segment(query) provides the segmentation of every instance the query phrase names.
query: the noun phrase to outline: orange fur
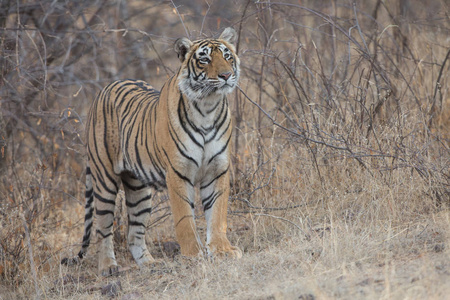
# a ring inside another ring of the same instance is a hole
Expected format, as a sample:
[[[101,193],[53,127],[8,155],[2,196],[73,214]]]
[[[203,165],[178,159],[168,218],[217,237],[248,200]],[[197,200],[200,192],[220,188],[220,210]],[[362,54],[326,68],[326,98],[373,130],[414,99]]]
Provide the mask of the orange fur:
[[[227,203],[229,194],[229,143],[231,135],[231,117],[226,96],[237,84],[239,76],[239,59],[236,55],[233,43],[236,33],[228,27],[218,39],[207,39],[192,42],[184,38],[176,41],[175,48],[182,63],[180,69],[163,87],[160,93],[144,82],[135,80],[117,81],[105,87],[94,102],[87,121],[87,138],[88,162],[86,184],[86,213],[83,246],[78,256],[82,258],[86,253],[91,233],[94,208],[97,221],[97,232],[101,238],[99,256],[99,271],[106,276],[117,270],[112,238],[112,228],[116,195],[121,182],[125,190],[129,220],[128,244],[133,257],[140,266],[154,261],[145,244],[145,226],[151,211],[150,201],[156,190],[168,189],[177,238],[183,255],[195,256],[203,253],[203,246],[195,228],[194,212],[195,186],[199,186],[200,194],[207,221],[207,233],[206,248],[208,255],[225,255],[237,258],[242,257],[242,252],[231,245],[226,236]]]

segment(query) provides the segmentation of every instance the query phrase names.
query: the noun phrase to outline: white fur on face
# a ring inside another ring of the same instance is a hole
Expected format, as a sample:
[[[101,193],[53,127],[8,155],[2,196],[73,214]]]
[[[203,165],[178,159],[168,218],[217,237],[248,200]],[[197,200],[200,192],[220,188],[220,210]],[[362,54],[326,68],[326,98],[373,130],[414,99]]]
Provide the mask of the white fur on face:
[[[219,95],[225,95],[231,93],[237,84],[239,77],[239,59],[234,55],[234,63],[232,67],[233,71],[231,76],[226,81],[221,78],[207,78],[206,71],[198,74],[189,74],[187,66],[182,72],[179,81],[179,87],[182,93],[188,98],[193,101],[197,101],[210,96],[214,94]],[[199,64],[206,64],[213,63],[211,60],[211,56],[212,48],[207,45],[199,47],[192,56],[197,58]],[[225,44],[219,43],[218,48],[222,53],[224,59],[229,60],[233,58],[232,52]],[[189,60],[188,64],[194,63]],[[195,70],[194,69],[191,65],[191,70]]]

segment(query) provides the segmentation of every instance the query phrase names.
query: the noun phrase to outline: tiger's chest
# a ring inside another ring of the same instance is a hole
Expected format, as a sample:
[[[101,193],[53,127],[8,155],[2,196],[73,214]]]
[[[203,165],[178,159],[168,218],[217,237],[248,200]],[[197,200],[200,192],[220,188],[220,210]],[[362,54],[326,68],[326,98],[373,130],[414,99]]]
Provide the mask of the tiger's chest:
[[[185,132],[185,142],[189,151],[188,155],[193,157],[197,163],[187,163],[186,166],[194,182],[197,183],[207,175],[213,175],[223,169],[223,166],[227,166],[229,162],[228,146],[231,134],[231,119],[227,100],[224,98],[214,103],[204,103],[200,103],[192,104],[187,113],[186,118],[180,118],[180,121],[186,123],[180,126],[191,131]]]
[[[148,135],[143,145],[134,143],[135,139],[131,139],[126,143],[129,147],[124,147],[124,169],[132,172],[134,176],[144,183],[161,189],[165,189],[167,172],[173,170],[179,177],[184,179],[193,185],[201,182],[205,177],[211,177],[227,168],[229,163],[228,146],[231,134],[231,120],[227,99],[222,97],[217,101],[210,103],[189,103],[180,98],[177,108],[173,110],[167,123],[156,127],[155,131],[147,130],[155,135]],[[157,120],[158,116],[152,120]]]

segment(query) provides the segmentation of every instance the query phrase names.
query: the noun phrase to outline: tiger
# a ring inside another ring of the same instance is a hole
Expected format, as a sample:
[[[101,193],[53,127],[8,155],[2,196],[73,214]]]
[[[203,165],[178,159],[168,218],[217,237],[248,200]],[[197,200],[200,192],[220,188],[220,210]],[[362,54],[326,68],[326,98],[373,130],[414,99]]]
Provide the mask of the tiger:
[[[119,271],[119,267],[115,259],[113,240],[113,226],[116,198],[121,185],[124,191],[128,218],[127,244],[132,256],[139,267],[149,265],[155,261],[148,249],[145,240],[145,228],[152,210],[151,201],[156,192],[167,190],[175,228],[175,234],[182,256],[224,256],[238,259],[242,257],[242,252],[237,246],[232,246],[227,237],[227,206],[230,190],[230,142],[232,130],[231,114],[227,97],[238,84],[240,72],[240,62],[234,46],[237,34],[233,28],[226,28],[218,39],[208,38],[192,41],[187,38],[176,39],[174,49],[182,63],[176,73],[167,80],[160,92],[142,80],[120,80],[107,85],[98,95],[92,104],[86,123],[86,135],[87,153],[84,231],[81,248],[76,258],[80,260],[85,257],[90,243],[95,215],[96,223],[96,233],[99,239],[98,260],[98,272],[106,277]],[[199,192],[206,220],[206,244],[204,248],[196,229],[194,207],[196,188]],[[64,258],[61,263],[69,265],[70,259]]]

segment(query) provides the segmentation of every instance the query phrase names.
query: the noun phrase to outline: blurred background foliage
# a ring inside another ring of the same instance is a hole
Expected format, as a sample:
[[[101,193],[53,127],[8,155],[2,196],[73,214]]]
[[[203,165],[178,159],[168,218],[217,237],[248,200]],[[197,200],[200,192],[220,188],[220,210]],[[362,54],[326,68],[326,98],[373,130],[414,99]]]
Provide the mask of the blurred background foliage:
[[[237,49],[242,65],[240,88],[230,97],[235,128],[233,142],[234,177],[232,202],[235,209],[299,206],[299,193],[310,187],[317,190],[301,201],[313,201],[326,186],[339,186],[339,176],[354,177],[360,169],[366,177],[392,187],[395,176],[408,176],[424,185],[422,197],[430,199],[435,207],[449,204],[449,152],[450,126],[449,65],[450,26],[448,2],[442,0],[424,1],[414,0],[383,1],[307,0],[275,2],[235,0],[154,1],[132,0],[19,1],[1,0],[0,12],[0,274],[16,282],[19,272],[28,268],[25,230],[31,231],[30,244],[34,245],[36,264],[41,270],[49,259],[48,250],[56,244],[62,248],[60,233],[76,228],[81,231],[84,184],[84,123],[90,104],[101,88],[113,80],[131,78],[146,80],[158,89],[178,69],[179,63],[172,46],[177,37],[186,36],[194,39],[219,35],[223,28],[231,26],[239,33]]]

